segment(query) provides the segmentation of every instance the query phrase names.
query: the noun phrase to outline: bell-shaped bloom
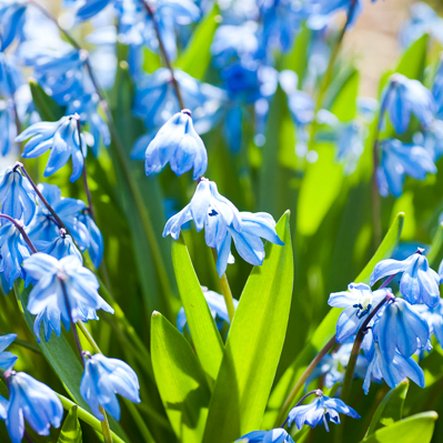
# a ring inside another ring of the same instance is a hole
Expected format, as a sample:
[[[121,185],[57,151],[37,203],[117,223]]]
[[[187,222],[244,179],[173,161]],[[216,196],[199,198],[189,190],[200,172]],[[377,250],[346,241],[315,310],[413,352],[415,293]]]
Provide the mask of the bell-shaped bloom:
[[[20,172],[17,168],[8,168],[0,178],[0,204],[1,212],[21,221],[26,224],[29,224],[33,217],[36,211],[36,206],[35,193],[28,181]]]
[[[416,145],[405,144],[396,139],[384,140],[380,145],[381,149],[381,159],[380,164],[377,170],[377,179],[380,195],[385,196],[391,194],[399,198],[403,191],[403,184],[406,176],[412,177],[418,180],[424,180],[428,173],[435,174],[437,170],[432,153],[423,147]]]
[[[71,236],[63,233],[58,235],[51,242],[41,241],[35,242],[35,245],[38,251],[43,252],[54,257],[59,260],[69,255],[75,255],[82,263],[83,258],[80,252],[74,243]]]
[[[435,108],[435,104],[431,92],[417,80],[409,79],[403,75],[396,73],[391,78],[388,86],[384,93],[385,95],[383,101],[386,100],[386,110],[395,129],[398,134],[403,134],[408,128],[412,113],[417,118],[424,127],[427,127],[431,122],[434,116]]]
[[[74,114],[74,115],[65,116],[55,122],[39,122],[32,125],[20,134],[15,140],[22,142],[28,140],[24,148],[23,157],[28,158],[34,158],[39,156],[49,150],[50,154],[48,160],[44,173],[46,177],[52,175],[67,163],[72,157],[72,172],[70,180],[74,181],[78,179],[82,172],[86,155],[86,144],[83,135],[78,132],[79,116]]]
[[[216,322],[218,329],[222,329],[224,324],[229,324],[230,320],[227,309],[225,301],[223,296],[214,291],[208,290],[202,287],[203,293],[209,308],[212,316]],[[177,316],[176,322],[178,330],[183,331],[187,324],[186,314],[185,313],[184,308],[181,308]],[[233,299],[235,309],[238,305],[238,300]]]
[[[438,303],[434,306],[430,307],[424,304],[417,304],[412,306],[413,310],[423,319],[427,322],[429,329],[430,333],[435,335],[436,339],[440,344],[440,346],[443,346],[443,299],[440,299]]]
[[[262,212],[258,213],[241,212],[228,200],[219,193],[215,183],[203,178],[199,183],[190,203],[182,210],[167,221],[163,232],[163,236],[171,235],[173,239],[178,239],[182,226],[190,220],[194,221],[197,231],[205,229],[205,239],[208,246],[216,249],[218,257],[216,265],[219,276],[224,273],[228,263],[232,262],[231,245],[233,241],[240,256],[246,261],[254,265],[261,265],[265,257],[265,253],[262,238],[276,244],[282,244],[275,231],[275,222],[271,215]]]
[[[23,372],[7,371],[5,375],[10,394],[9,401],[6,408],[6,426],[12,443],[21,443],[25,430],[25,419],[29,425],[37,434],[45,436],[49,434],[51,425],[57,429],[60,425],[63,415],[63,407],[58,397],[52,389]]]
[[[2,30],[0,38],[0,51],[4,51],[14,40],[22,31],[26,9],[26,5],[25,2],[7,2],[9,1],[0,3],[0,29]]]
[[[381,279],[392,275],[401,274],[400,285],[400,291],[404,298],[412,304],[423,303],[431,307],[436,305],[440,299],[439,285],[441,280],[440,275],[430,267],[427,259],[423,254],[423,250],[419,248],[416,252],[404,260],[387,259],[379,262],[375,267],[370,279],[370,284],[372,285]]]
[[[162,170],[167,163],[169,163],[173,172],[179,176],[193,168],[193,179],[195,180],[202,176],[206,170],[207,166],[207,153],[203,142],[193,127],[190,111],[186,110],[182,110],[171,117],[160,129],[157,134],[146,149],[145,156],[145,171],[146,175],[156,174]]]
[[[294,443],[294,441],[285,429],[281,428],[277,428],[267,431],[253,431],[246,434],[239,438],[235,443]]]
[[[381,301],[387,295],[389,291],[385,289],[378,290],[373,292],[369,286],[363,283],[352,283],[348,285],[348,291],[331,293],[328,302],[331,307],[346,308],[341,314],[338,320],[336,330],[336,338],[339,343],[343,343],[357,333],[360,327],[370,313]]]
[[[97,292],[99,285],[95,275],[88,269],[84,267],[78,257],[74,255],[67,256],[59,260],[45,253],[36,253],[23,262],[23,267],[29,277],[34,280],[35,284],[29,295],[27,308],[30,313],[37,316],[34,323],[34,332],[39,338],[41,325],[43,321],[45,339],[49,340],[53,330],[59,336],[61,332],[61,322],[68,330],[71,322],[86,321],[98,318],[96,312],[100,309],[113,314],[113,309],[103,300]]]
[[[139,382],[136,374],[130,366],[121,360],[112,358],[108,358],[101,354],[91,355],[84,351],[84,360],[85,366],[80,388],[81,395],[90,407],[94,415],[101,420],[103,420],[103,415],[99,410],[100,406],[118,421],[120,417],[120,408],[116,393],[133,402],[140,403],[139,390]]]
[[[372,381],[380,382],[384,379],[388,386],[393,388],[399,384],[403,379],[408,378],[415,382],[419,387],[424,387],[424,375],[422,370],[415,360],[411,357],[405,357],[398,352],[395,352],[393,358],[390,360],[383,355],[376,340],[374,340],[372,350],[369,356],[370,360],[364,380],[363,389],[366,395],[369,391],[370,385]]]
[[[288,419],[288,425],[291,426],[294,421],[298,429],[301,429],[305,423],[306,424],[311,427],[315,427],[320,424],[323,424],[329,433],[329,428],[328,421],[337,424],[341,423],[339,413],[347,415],[353,418],[360,418],[360,415],[352,408],[347,405],[339,398],[331,398],[325,395],[319,390],[316,395],[316,399],[309,404],[296,406],[289,412]]]
[[[0,369],[4,371],[11,369],[15,363],[17,359],[15,355],[5,350],[16,338],[16,334],[9,334],[0,336]]]
[[[411,306],[407,301],[397,297],[393,300],[386,303],[373,327],[373,333],[383,357],[388,362],[393,360],[397,351],[406,358],[410,357],[418,350],[424,349],[428,344],[430,334],[427,323],[418,313],[413,310]]]
[[[0,220],[0,272],[3,289],[7,292],[11,290],[16,279],[24,276],[21,267],[23,260],[30,256],[30,251],[21,234],[15,225],[9,221]]]

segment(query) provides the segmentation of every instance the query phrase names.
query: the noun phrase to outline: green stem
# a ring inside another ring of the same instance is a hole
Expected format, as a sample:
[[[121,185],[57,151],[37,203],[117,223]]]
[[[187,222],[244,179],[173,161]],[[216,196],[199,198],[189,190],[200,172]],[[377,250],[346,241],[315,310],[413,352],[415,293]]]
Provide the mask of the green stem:
[[[138,410],[136,406],[129,400],[125,400],[125,403],[138,427],[138,428],[143,436],[143,442],[148,443],[152,442],[155,443],[155,440],[152,435],[145,423],[145,421]]]
[[[280,410],[279,414],[275,422],[275,426],[280,426],[286,414],[288,413],[289,409],[294,402],[299,392],[303,387],[305,383],[311,374],[320,362],[324,356],[332,350],[336,344],[336,336],[334,335],[324,346],[306,368],[301,377],[297,381],[289,394]]]
[[[113,439],[108,419],[107,415],[103,407],[99,405],[99,409],[103,416],[103,420],[99,423],[101,423],[102,433],[104,438],[104,442],[107,443],[113,443]]]
[[[220,286],[222,294],[224,298],[229,318],[231,323],[234,317],[235,312],[235,308],[233,300],[233,296],[226,273],[224,273],[220,278]],[[217,257],[215,249],[212,249],[214,261],[215,262],[217,261]]]
[[[83,322],[79,321],[77,324],[83,335],[86,339],[95,353],[97,353],[102,354],[102,353],[99,347],[90,333]]]

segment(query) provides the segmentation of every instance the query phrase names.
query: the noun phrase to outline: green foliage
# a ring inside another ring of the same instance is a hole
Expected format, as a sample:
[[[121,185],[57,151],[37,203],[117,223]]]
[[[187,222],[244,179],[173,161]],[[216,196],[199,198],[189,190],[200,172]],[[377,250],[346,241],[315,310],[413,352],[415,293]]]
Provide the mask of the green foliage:
[[[82,443],[82,432],[80,424],[78,418],[77,414],[78,406],[74,405],[70,410],[64,421],[58,438],[57,443]]]

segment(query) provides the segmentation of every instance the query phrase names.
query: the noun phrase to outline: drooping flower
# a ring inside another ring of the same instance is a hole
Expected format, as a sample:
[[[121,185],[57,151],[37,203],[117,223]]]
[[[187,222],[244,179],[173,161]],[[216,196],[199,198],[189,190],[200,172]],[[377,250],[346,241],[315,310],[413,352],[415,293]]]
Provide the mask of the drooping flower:
[[[63,408],[61,403],[54,391],[44,384],[36,380],[24,372],[7,371],[4,375],[6,379],[10,394],[9,401],[6,408],[6,424],[9,435],[13,443],[21,443],[25,429],[25,419],[38,435],[49,435],[50,427],[59,428],[63,414]]]
[[[348,291],[337,292],[330,294],[328,303],[331,307],[346,308],[341,314],[338,320],[336,330],[336,338],[339,343],[343,343],[355,334],[370,313],[381,301],[390,292],[386,289],[377,290],[373,292],[369,286],[363,283],[352,283],[348,285]]]
[[[23,221],[25,224],[29,224],[33,217],[36,211],[35,193],[28,181],[20,172],[17,168],[8,168],[0,178],[0,204],[1,212],[10,216],[15,219]]]
[[[29,295],[27,308],[30,313],[36,316],[34,324],[34,332],[36,336],[40,337],[40,326],[43,321],[45,339],[49,340],[53,330],[57,336],[61,334],[61,323],[63,323],[66,329],[70,328],[71,321],[75,322],[92,320],[98,318],[96,311],[100,309],[113,314],[113,309],[101,298],[97,291],[99,286],[97,279],[91,271],[84,267],[78,257],[74,255],[67,256],[59,260],[44,253],[36,253],[23,262],[23,266],[28,276],[34,280],[35,284]]]
[[[371,381],[381,382],[384,379],[388,386],[393,388],[399,384],[404,378],[408,378],[415,382],[419,387],[424,387],[424,375],[422,370],[415,360],[411,357],[405,357],[396,351],[392,360],[388,360],[384,357],[376,340],[373,340],[373,345],[370,353],[368,354],[369,362],[364,380],[363,389],[366,395],[369,391]]]
[[[443,299],[440,299],[438,303],[434,306],[430,307],[424,304],[418,304],[411,306],[418,314],[421,318],[427,322],[429,329],[430,333],[435,335],[436,339],[440,344],[440,346],[443,346]]]
[[[372,285],[381,279],[390,276],[398,274],[402,274],[400,281],[400,291],[404,298],[411,304],[424,303],[431,307],[435,306],[439,302],[440,296],[439,286],[440,282],[440,275],[430,267],[427,259],[423,254],[423,249],[418,249],[416,252],[404,260],[400,260],[388,259],[380,261],[375,267],[370,280],[370,284]]]
[[[0,369],[4,371],[11,369],[15,363],[17,359],[15,355],[5,350],[16,338],[16,334],[8,334],[0,336]]]
[[[375,339],[378,343],[383,359],[388,366],[393,360],[397,352],[406,358],[410,357],[418,350],[424,349],[428,345],[429,335],[429,329],[425,320],[413,310],[411,306],[407,301],[398,297],[387,302],[382,309],[376,322],[373,327],[373,334]]]
[[[277,428],[267,431],[253,431],[246,434],[239,438],[235,443],[294,443],[294,441],[285,429],[281,428]]]
[[[74,181],[78,179],[82,172],[86,155],[86,145],[83,135],[78,132],[79,116],[75,115],[65,116],[55,122],[39,122],[34,124],[29,127],[15,139],[20,142],[28,140],[24,147],[23,157],[28,158],[34,158],[39,156],[49,150],[50,154],[48,160],[44,173],[45,177],[53,174],[66,164],[71,157],[72,159],[72,172],[70,180]]]
[[[431,122],[433,118],[435,110],[435,104],[431,92],[417,80],[409,79],[403,75],[396,73],[391,77],[390,82],[387,88],[384,92],[385,96],[382,101],[386,100],[386,110],[397,133],[402,134],[407,130],[412,114],[417,118],[424,127],[428,126]]]
[[[139,384],[137,376],[130,366],[120,360],[112,358],[108,358],[101,354],[91,355],[84,351],[84,359],[85,367],[80,387],[81,394],[90,407],[94,415],[101,420],[103,420],[103,415],[100,411],[100,406],[118,421],[120,417],[120,408],[116,393],[136,403],[140,402],[139,391]]]
[[[424,180],[428,173],[436,173],[437,169],[432,155],[428,150],[421,146],[402,143],[399,139],[387,139],[380,144],[381,152],[381,159],[380,164],[377,169],[377,179],[380,195],[385,196],[391,194],[397,197],[401,195],[403,191],[403,184],[406,176],[410,176],[418,180]]]
[[[26,4],[23,2],[16,1],[12,2],[1,2],[4,4],[0,4],[0,28],[2,31],[0,37],[0,51],[4,51],[14,40],[20,33],[23,27],[24,18],[26,10]]]
[[[339,413],[347,415],[353,418],[360,418],[360,415],[352,408],[347,405],[339,398],[331,398],[323,394],[321,390],[317,390],[315,400],[309,404],[296,406],[289,412],[288,419],[288,425],[291,426],[294,421],[298,429],[301,429],[305,423],[306,424],[311,427],[315,427],[321,423],[325,426],[326,429],[329,433],[329,428],[328,421],[337,424],[341,423]]]
[[[75,245],[73,241],[71,236],[64,233],[61,233],[55,237],[52,241],[47,242],[45,241],[39,241],[34,243],[38,251],[43,252],[54,257],[59,260],[66,256],[71,255],[76,255],[80,262],[84,261],[81,253]]]
[[[203,142],[195,130],[193,125],[190,111],[185,109],[171,117],[162,127],[146,149],[145,158],[145,170],[146,176],[160,172],[168,162],[173,172],[179,175],[193,169],[193,179],[195,180],[202,176],[206,170],[207,166],[207,153]]]
[[[178,213],[168,220],[163,231],[163,236],[171,235],[173,239],[178,239],[182,226],[190,220],[194,221],[197,231],[205,230],[205,239],[208,246],[216,249],[218,257],[216,265],[219,276],[225,272],[228,262],[232,261],[231,250],[231,245],[233,241],[240,256],[246,261],[254,265],[261,265],[264,259],[264,247],[262,238],[276,244],[282,244],[275,231],[275,222],[271,215],[262,212],[258,213],[241,212],[227,199],[220,194],[215,183],[202,177],[189,204]]]

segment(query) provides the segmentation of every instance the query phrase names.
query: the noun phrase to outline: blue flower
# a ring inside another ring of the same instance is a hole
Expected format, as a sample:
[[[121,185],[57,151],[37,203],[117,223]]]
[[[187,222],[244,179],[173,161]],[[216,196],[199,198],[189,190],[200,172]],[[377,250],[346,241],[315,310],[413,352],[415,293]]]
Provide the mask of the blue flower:
[[[253,431],[246,434],[241,437],[235,442],[240,443],[294,443],[294,441],[285,429],[281,428],[277,428],[267,431]]]
[[[169,161],[171,168],[176,175],[180,175],[194,168],[193,179],[195,180],[202,176],[206,170],[207,166],[207,153],[203,142],[193,127],[190,111],[186,110],[182,110],[181,112],[174,115],[164,124],[146,149],[145,158],[145,170],[146,176],[160,172]]]
[[[100,406],[112,416],[119,421],[120,416],[120,408],[116,393],[136,403],[140,402],[139,391],[139,384],[137,376],[130,366],[120,360],[106,357],[100,354],[91,355],[85,351],[84,356],[85,367],[80,387],[81,395],[90,407],[94,415],[101,420],[103,420],[103,415],[100,411]]]
[[[23,277],[22,267],[21,267],[23,260],[29,257],[30,253],[29,249],[20,233],[14,224],[8,221],[0,220],[3,224],[0,227],[0,272],[2,284],[4,291],[7,292],[11,290],[16,279]]]
[[[348,291],[337,292],[330,294],[328,304],[333,307],[341,308],[345,308],[338,320],[336,330],[336,338],[339,343],[343,343],[357,333],[360,327],[370,313],[381,301],[388,293],[387,289],[378,290],[373,292],[369,286],[363,283],[352,283],[348,285]]]
[[[279,245],[283,244],[275,232],[275,222],[271,215],[262,212],[258,213],[241,212],[227,199],[218,192],[216,184],[202,177],[189,204],[183,209],[167,221],[163,233],[164,237],[170,235],[177,240],[183,225],[193,219],[198,232],[205,228],[205,239],[208,246],[216,249],[218,256],[216,266],[220,277],[225,272],[228,262],[232,261],[231,250],[232,239],[239,254],[245,261],[254,265],[261,265],[265,255],[262,238]]]
[[[395,352],[393,359],[388,361],[381,352],[378,343],[374,339],[372,350],[369,356],[370,361],[367,370],[364,380],[363,389],[366,395],[369,391],[371,381],[381,382],[384,379],[388,386],[393,388],[399,384],[403,379],[408,378],[415,382],[419,387],[424,387],[424,375],[422,370],[412,357],[405,357],[398,352]]]
[[[203,294],[206,300],[212,316],[217,323],[218,328],[222,329],[223,325],[227,323],[229,325],[230,321],[226,306],[223,296],[214,291],[211,291],[206,288],[202,288],[203,290]],[[177,316],[176,325],[177,323],[177,328],[181,331],[183,331],[187,324],[186,314],[185,313],[184,308],[181,308]],[[238,300],[233,299],[235,309],[238,304]]]
[[[4,371],[11,369],[15,363],[17,359],[15,355],[5,350],[16,338],[16,334],[9,334],[0,336],[0,369]]]
[[[378,314],[378,318],[373,327],[373,334],[375,339],[378,343],[383,359],[389,364],[394,358],[397,352],[406,358],[410,357],[418,350],[422,350],[428,345],[429,335],[430,335],[428,326],[425,320],[413,310],[411,306],[407,301],[400,298],[396,298],[387,302]]]
[[[15,145],[15,139],[17,134],[16,125],[14,117],[13,105],[10,102],[6,103],[2,103],[0,100],[0,133],[4,134],[0,140],[0,156],[3,157],[7,156],[14,149]]]
[[[290,427],[294,421],[298,429],[301,429],[305,423],[311,427],[315,427],[321,423],[325,426],[326,430],[329,432],[328,420],[333,423],[338,424],[340,423],[340,418],[339,413],[347,415],[353,418],[360,418],[360,415],[352,408],[348,406],[339,398],[331,398],[323,394],[319,389],[316,394],[316,399],[309,404],[296,406],[289,412],[288,419],[288,424]]]
[[[45,176],[49,176],[57,171],[67,163],[71,156],[73,169],[70,180],[74,181],[78,179],[82,172],[86,155],[86,146],[82,133],[79,138],[78,127],[78,121],[79,117],[76,115],[65,116],[56,122],[39,122],[34,124],[29,127],[15,139],[20,142],[30,139],[26,144],[24,148],[23,157],[28,158],[33,158],[38,157],[45,152],[51,150],[49,157],[44,173]]]
[[[58,397],[52,389],[23,372],[7,371],[4,375],[6,379],[10,394],[6,412],[6,424],[9,435],[13,443],[20,443],[23,437],[25,429],[25,419],[38,435],[49,435],[51,425],[57,429],[60,425],[63,414],[63,407]]]
[[[36,211],[35,193],[28,181],[20,172],[17,168],[8,168],[0,178],[0,196],[1,212],[10,216],[27,224],[29,224],[33,217]]]
[[[4,51],[13,41],[17,36],[21,36],[26,8],[26,4],[19,2],[4,2],[0,7],[0,28],[2,31],[0,37],[0,51]]]
[[[433,119],[435,110],[435,104],[431,92],[417,80],[409,79],[403,75],[396,73],[391,78],[388,86],[384,93],[384,97],[381,102],[386,101],[386,110],[397,133],[402,134],[407,130],[411,118],[411,114],[414,114],[423,126],[427,128]]]
[[[352,14],[348,19],[349,26],[350,25],[354,24],[362,9],[362,0],[313,0],[310,13],[314,14],[309,19],[309,25],[315,29],[321,29],[330,22],[330,15],[340,10],[345,10],[348,14],[351,10]],[[351,8],[352,3],[355,3],[352,9]]]
[[[434,334],[441,346],[443,346],[443,299],[440,299],[438,303],[434,307],[430,307],[424,304],[417,304],[412,306],[419,316],[424,319],[427,323],[431,334]]]
[[[75,2],[78,3],[76,14],[77,18],[82,21],[87,20],[94,16],[104,9],[110,2],[110,0],[79,0]]]
[[[35,284],[29,295],[27,308],[30,313],[36,316],[34,324],[34,333],[38,338],[40,334],[40,326],[43,321],[45,339],[48,341],[53,330],[57,336],[61,334],[61,321],[66,329],[70,329],[70,322],[86,321],[98,318],[96,312],[100,309],[113,314],[113,309],[103,300],[97,292],[99,285],[95,275],[88,269],[84,267],[78,257],[74,255],[67,256],[59,260],[44,253],[36,253],[23,262],[23,266],[28,276],[34,280]]]
[[[440,290],[439,292],[440,277],[429,265],[427,258],[423,254],[423,250],[418,248],[418,251],[406,259],[402,260],[387,259],[379,262],[375,267],[370,279],[371,285],[383,278],[401,273],[400,286],[400,291],[404,298],[412,304],[424,303],[431,307],[435,306],[440,301]]]
[[[38,250],[54,257],[57,259],[61,259],[66,256],[71,255],[75,255],[82,263],[83,259],[81,253],[75,245],[73,241],[71,236],[63,232],[62,232],[51,241],[36,241],[35,245]]]
[[[436,173],[437,169],[434,163],[432,154],[427,150],[421,146],[404,144],[400,140],[394,139],[384,140],[381,144],[381,161],[377,171],[377,180],[380,194],[385,197],[390,193],[397,197],[402,194],[405,177],[408,175],[418,180],[422,180],[426,178],[427,173]]]

